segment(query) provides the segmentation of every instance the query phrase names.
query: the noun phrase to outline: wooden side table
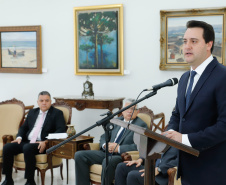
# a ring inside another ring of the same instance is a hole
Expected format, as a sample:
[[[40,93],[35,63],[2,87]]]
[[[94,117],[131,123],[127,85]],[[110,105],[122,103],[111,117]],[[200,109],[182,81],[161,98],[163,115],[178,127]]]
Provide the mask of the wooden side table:
[[[109,97],[100,97],[96,96],[93,98],[86,98],[79,96],[64,96],[60,97],[55,97],[53,98],[57,101],[55,102],[62,101],[63,101],[70,105],[70,106],[75,108],[80,111],[81,111],[87,108],[94,109],[108,109],[112,112],[113,109],[116,108],[121,109],[123,105],[123,101],[124,99],[123,97],[119,98]]]
[[[76,151],[83,150],[84,150],[83,145],[87,143],[93,143],[93,138],[95,137],[85,136],[82,135],[74,139],[63,145],[56,150],[49,154],[51,159],[50,161],[52,162],[52,158],[53,154],[54,156],[66,159],[67,177],[67,185],[68,183],[68,159],[74,159],[74,155]],[[65,140],[66,139],[52,139],[47,141],[49,141],[49,147],[56,145]],[[51,174],[53,169],[51,167]],[[52,181],[53,183],[53,178]],[[52,164],[51,165],[52,167]]]

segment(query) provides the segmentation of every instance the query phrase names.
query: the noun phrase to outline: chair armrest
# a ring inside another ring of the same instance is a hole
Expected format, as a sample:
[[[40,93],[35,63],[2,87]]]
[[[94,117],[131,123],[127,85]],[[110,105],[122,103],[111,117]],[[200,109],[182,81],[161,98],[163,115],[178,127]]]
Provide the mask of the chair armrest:
[[[136,160],[139,158],[139,152],[137,151],[127,151],[129,152],[122,153],[121,156],[123,161],[127,161]]]
[[[9,143],[14,140],[14,139],[13,135],[4,135],[2,136],[3,144],[4,145],[7,143]]]
[[[100,150],[100,143],[87,143],[83,145],[84,149],[87,150]]]
[[[174,180],[176,172],[177,171],[176,168],[170,168],[167,170],[168,178],[168,185],[174,185]]]
[[[125,152],[121,154],[122,161],[132,161],[132,159],[131,155],[126,152]]]

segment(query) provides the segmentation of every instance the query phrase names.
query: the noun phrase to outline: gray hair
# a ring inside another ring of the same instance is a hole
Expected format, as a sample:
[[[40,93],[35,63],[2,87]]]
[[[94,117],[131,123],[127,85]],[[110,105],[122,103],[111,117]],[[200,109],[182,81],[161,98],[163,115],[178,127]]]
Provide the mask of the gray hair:
[[[48,95],[51,99],[51,96],[49,92],[47,91],[43,91],[39,93],[38,96],[39,97],[41,95]]]
[[[137,100],[130,98],[129,98],[125,100],[125,103],[130,103],[130,104],[135,102]],[[136,109],[139,109],[138,104],[136,104]]]

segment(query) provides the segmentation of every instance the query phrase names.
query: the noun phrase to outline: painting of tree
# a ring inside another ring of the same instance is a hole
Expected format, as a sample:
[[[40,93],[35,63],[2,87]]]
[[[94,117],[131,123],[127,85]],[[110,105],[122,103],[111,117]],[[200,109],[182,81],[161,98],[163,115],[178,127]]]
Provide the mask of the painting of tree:
[[[78,50],[77,55],[77,65],[78,69],[83,70],[105,70],[103,71],[109,70],[109,71],[113,70],[117,70],[121,67],[120,63],[120,59],[119,41],[120,43],[119,34],[119,9],[110,8],[112,9],[106,8],[108,9],[95,9],[87,11],[77,11],[76,17],[77,35],[77,46]]]

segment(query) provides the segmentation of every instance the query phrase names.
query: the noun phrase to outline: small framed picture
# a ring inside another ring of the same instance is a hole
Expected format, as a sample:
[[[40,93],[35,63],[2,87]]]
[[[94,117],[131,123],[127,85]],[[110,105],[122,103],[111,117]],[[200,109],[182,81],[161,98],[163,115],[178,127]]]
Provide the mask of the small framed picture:
[[[0,73],[34,73],[38,74],[42,73],[41,40],[41,26],[14,26],[10,27],[0,27]]]

